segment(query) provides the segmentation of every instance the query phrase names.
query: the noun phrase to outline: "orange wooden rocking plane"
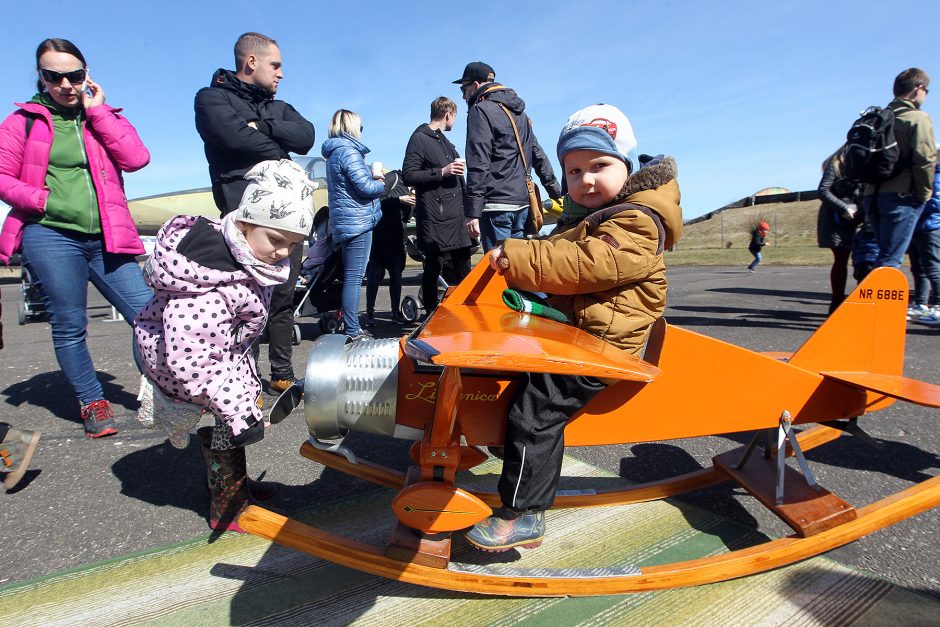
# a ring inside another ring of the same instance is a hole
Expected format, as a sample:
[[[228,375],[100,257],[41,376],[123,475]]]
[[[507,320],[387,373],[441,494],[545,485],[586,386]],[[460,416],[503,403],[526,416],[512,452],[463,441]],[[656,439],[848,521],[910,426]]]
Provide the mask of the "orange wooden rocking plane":
[[[391,505],[397,521],[385,550],[331,534],[256,506],[247,507],[238,523],[249,532],[336,563],[397,580],[458,591],[521,596],[601,595],[697,585],[759,573],[822,553],[940,504],[940,476],[859,509],[818,485],[802,452],[835,439],[846,430],[862,435],[856,418],[899,400],[940,408],[940,387],[902,376],[908,288],[906,278],[895,269],[876,269],[793,355],[758,353],[657,321],[641,360],[573,327],[509,310],[500,298],[507,283],[483,261],[444,300],[423,326],[403,339],[346,342],[345,336],[322,336],[311,349],[305,379],[280,397],[270,417],[276,423],[302,402],[311,437],[299,450],[303,456],[362,479],[399,490]],[[557,495],[555,508],[618,505],[665,498],[728,480],[736,481],[794,529],[794,535],[719,555],[659,566],[556,572],[470,568],[450,562],[450,533],[483,521],[500,502],[497,493],[467,490],[458,485],[458,474],[488,459],[481,447],[503,445],[506,410],[515,385],[514,373],[526,371],[577,374],[615,380],[576,414],[565,429],[566,446],[633,443],[753,431],[750,445],[715,456],[712,467],[646,484]],[[414,464],[406,474],[359,459],[341,442],[350,430],[416,440],[410,451]],[[797,434],[791,427],[820,423]],[[743,389],[761,389],[763,394],[741,394]],[[785,463],[792,455],[800,471]]]

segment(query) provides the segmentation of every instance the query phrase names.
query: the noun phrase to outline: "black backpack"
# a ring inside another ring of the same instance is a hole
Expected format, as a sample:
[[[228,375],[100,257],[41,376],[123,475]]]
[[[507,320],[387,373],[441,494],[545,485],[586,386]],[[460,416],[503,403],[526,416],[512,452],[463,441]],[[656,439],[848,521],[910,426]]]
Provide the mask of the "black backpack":
[[[843,175],[848,178],[871,184],[878,184],[897,176],[900,158],[900,150],[894,135],[895,111],[889,107],[868,107],[854,123],[847,134]]]

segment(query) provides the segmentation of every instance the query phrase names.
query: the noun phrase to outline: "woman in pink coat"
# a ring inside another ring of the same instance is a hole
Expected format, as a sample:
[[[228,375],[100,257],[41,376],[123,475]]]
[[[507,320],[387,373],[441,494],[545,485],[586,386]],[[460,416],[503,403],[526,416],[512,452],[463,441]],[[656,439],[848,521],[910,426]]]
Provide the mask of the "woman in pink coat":
[[[64,39],[45,39],[37,49],[38,92],[28,103],[17,103],[18,109],[0,124],[0,198],[12,207],[0,233],[0,261],[7,263],[14,252],[23,252],[23,263],[42,292],[51,323],[53,343],[58,363],[79,399],[86,437],[97,438],[117,433],[110,404],[106,401],[86,344],[87,311],[87,284],[90,280],[131,325],[151,295],[134,256],[145,252],[129,211],[123,189],[122,172],[136,171],[149,163],[149,154],[132,125],[105,101],[105,90],[90,78],[85,58],[75,45]]]

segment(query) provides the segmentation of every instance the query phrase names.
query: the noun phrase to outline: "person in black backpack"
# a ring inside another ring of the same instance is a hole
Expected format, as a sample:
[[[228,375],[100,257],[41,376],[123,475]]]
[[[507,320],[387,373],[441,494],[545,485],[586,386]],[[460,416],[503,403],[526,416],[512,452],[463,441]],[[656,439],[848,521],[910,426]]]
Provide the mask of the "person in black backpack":
[[[823,162],[823,175],[818,188],[821,202],[817,220],[817,240],[819,248],[829,248],[833,254],[833,261],[830,271],[831,301],[829,308],[830,315],[841,303],[845,297],[849,258],[851,254],[855,234],[863,219],[863,214],[859,207],[861,203],[862,186],[860,182],[846,177],[844,173],[844,146]]]
[[[895,98],[888,106],[894,113],[893,131],[898,149],[898,158],[892,176],[881,182],[867,181],[864,193],[864,208],[873,228],[879,248],[878,266],[900,267],[910,242],[916,224],[925,204],[931,196],[933,175],[937,154],[931,117],[920,109],[928,94],[929,76],[920,68],[910,68],[900,73],[895,80],[893,90]]]

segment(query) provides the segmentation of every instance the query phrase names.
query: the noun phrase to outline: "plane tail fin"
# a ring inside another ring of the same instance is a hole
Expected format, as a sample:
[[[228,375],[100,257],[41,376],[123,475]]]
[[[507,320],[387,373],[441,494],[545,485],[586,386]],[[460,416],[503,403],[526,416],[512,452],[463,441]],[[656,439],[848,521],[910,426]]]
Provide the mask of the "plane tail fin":
[[[815,371],[854,371],[900,376],[903,366],[906,330],[906,316],[908,297],[908,280],[899,270],[891,268],[877,268],[870,273],[821,326],[790,358],[789,364]]]
[[[788,360],[791,365],[817,372],[830,379],[868,391],[869,395],[869,410],[882,408],[897,399],[940,408],[940,386],[909,379],[902,376],[907,323],[908,283],[906,278],[899,270],[892,268],[877,268],[857,287],[824,323]]]

